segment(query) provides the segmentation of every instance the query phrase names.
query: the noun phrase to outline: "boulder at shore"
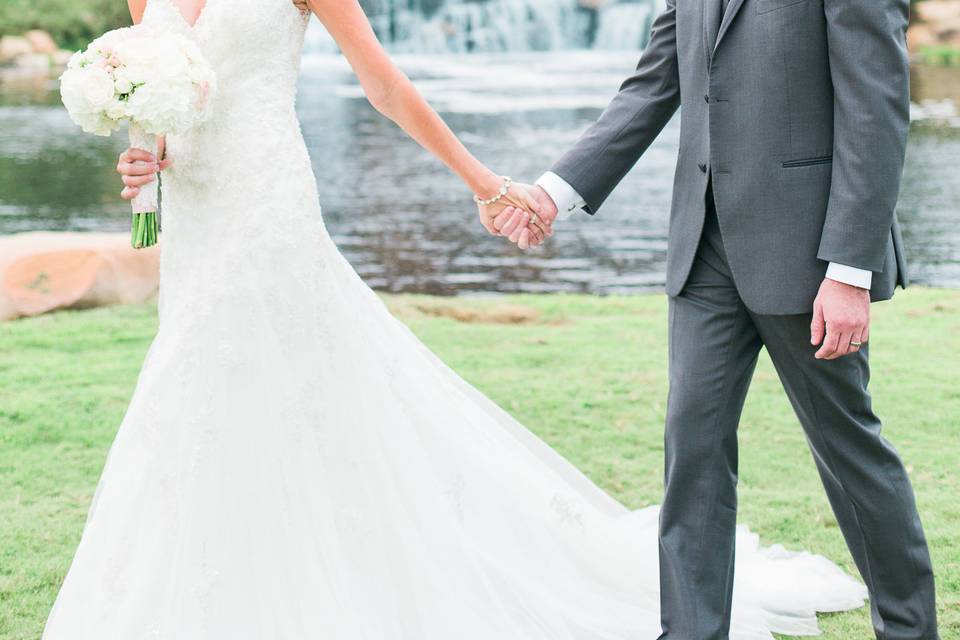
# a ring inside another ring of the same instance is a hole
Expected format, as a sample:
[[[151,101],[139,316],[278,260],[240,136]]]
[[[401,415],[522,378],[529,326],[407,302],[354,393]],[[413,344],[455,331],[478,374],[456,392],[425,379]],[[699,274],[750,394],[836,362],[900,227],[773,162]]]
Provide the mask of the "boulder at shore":
[[[140,250],[131,249],[129,234],[33,232],[0,237],[0,321],[40,314],[56,310],[94,307],[106,305],[144,302],[156,295],[159,282],[159,247]]]
[[[49,78],[51,74],[58,75],[60,70],[65,67],[73,52],[60,49],[54,39],[48,32],[40,30],[31,30],[21,36],[7,35],[0,36],[0,79],[22,76],[34,76]]]
[[[53,55],[59,51],[59,47],[50,34],[45,31],[39,30],[32,30],[25,33],[23,37],[30,43],[33,52],[43,54]]]
[[[927,0],[916,4],[913,8],[914,13],[913,22],[908,33],[908,41],[911,51],[916,51],[929,46],[943,46],[960,47],[960,0]]]

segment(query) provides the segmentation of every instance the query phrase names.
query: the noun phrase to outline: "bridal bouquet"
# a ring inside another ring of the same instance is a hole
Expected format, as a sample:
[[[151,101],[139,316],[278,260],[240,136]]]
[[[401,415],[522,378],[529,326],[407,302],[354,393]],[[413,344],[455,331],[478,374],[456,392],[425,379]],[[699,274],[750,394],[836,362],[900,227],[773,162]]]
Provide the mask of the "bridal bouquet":
[[[109,136],[124,121],[128,122],[131,146],[157,154],[156,136],[184,133],[209,118],[216,87],[215,74],[197,46],[186,37],[155,32],[142,25],[110,31],[91,43],[86,50],[75,53],[60,79],[62,100],[72,120],[88,133]],[[159,188],[157,183],[153,188],[144,187],[133,201],[132,244],[137,249],[156,244],[159,229],[157,219]]]

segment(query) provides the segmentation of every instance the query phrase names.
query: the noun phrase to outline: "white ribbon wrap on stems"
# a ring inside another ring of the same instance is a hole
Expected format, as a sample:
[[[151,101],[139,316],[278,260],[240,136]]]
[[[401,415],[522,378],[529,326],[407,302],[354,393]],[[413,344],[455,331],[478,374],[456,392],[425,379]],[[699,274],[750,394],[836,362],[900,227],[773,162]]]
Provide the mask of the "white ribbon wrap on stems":
[[[131,201],[133,213],[155,213],[158,209],[159,180],[155,180],[141,188],[138,195]],[[138,125],[131,123],[129,127],[129,134],[131,147],[145,150],[156,156],[158,149],[156,136],[145,131]]]

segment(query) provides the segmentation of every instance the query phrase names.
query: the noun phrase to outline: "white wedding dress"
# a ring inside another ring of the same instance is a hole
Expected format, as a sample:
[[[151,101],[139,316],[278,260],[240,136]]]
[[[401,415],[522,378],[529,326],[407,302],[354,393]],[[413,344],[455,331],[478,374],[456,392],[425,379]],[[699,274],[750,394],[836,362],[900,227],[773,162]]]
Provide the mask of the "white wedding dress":
[[[391,315],[340,254],[323,227],[314,176],[294,111],[295,89],[306,21],[288,0],[210,0],[195,27],[189,27],[171,0],[149,0],[144,22],[195,37],[218,73],[220,90],[213,120],[190,135],[169,138],[173,167],[165,174],[159,330],[101,478],[82,539],[43,634],[48,640],[653,640],[659,635],[656,507],[631,513],[443,364]],[[866,588],[821,556],[760,547],[756,535],[739,529],[732,638],[743,640],[817,632],[816,613],[862,606]]]

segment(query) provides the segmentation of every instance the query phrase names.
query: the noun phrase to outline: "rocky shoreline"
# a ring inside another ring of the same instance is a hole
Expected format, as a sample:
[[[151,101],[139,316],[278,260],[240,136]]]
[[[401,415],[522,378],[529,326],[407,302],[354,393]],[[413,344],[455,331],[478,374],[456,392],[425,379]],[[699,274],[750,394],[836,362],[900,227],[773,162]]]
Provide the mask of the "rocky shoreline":
[[[48,75],[57,70],[65,67],[73,52],[61,49],[47,31],[33,30],[20,35],[5,35],[0,38],[0,68],[4,76],[25,76]]]
[[[908,43],[911,54],[926,62],[937,64],[951,64],[960,65],[960,0],[926,0],[913,5],[914,12],[908,34]]]
[[[159,248],[135,251],[130,247],[128,234],[33,232],[0,237],[0,321],[41,314],[55,310],[142,302],[156,295],[159,282]],[[38,95],[45,95],[51,89],[51,78],[57,77],[73,53],[61,49],[47,31],[33,30],[20,35],[0,36],[0,83],[24,86],[26,91],[35,83]],[[911,54],[921,61],[929,51],[960,51],[960,0],[926,0],[915,5],[913,23],[908,36]],[[920,65],[914,81],[927,87],[925,93],[930,99],[916,101],[912,108],[913,119],[960,126],[960,96],[954,67]],[[945,57],[943,65],[960,65],[960,53],[954,58]]]

